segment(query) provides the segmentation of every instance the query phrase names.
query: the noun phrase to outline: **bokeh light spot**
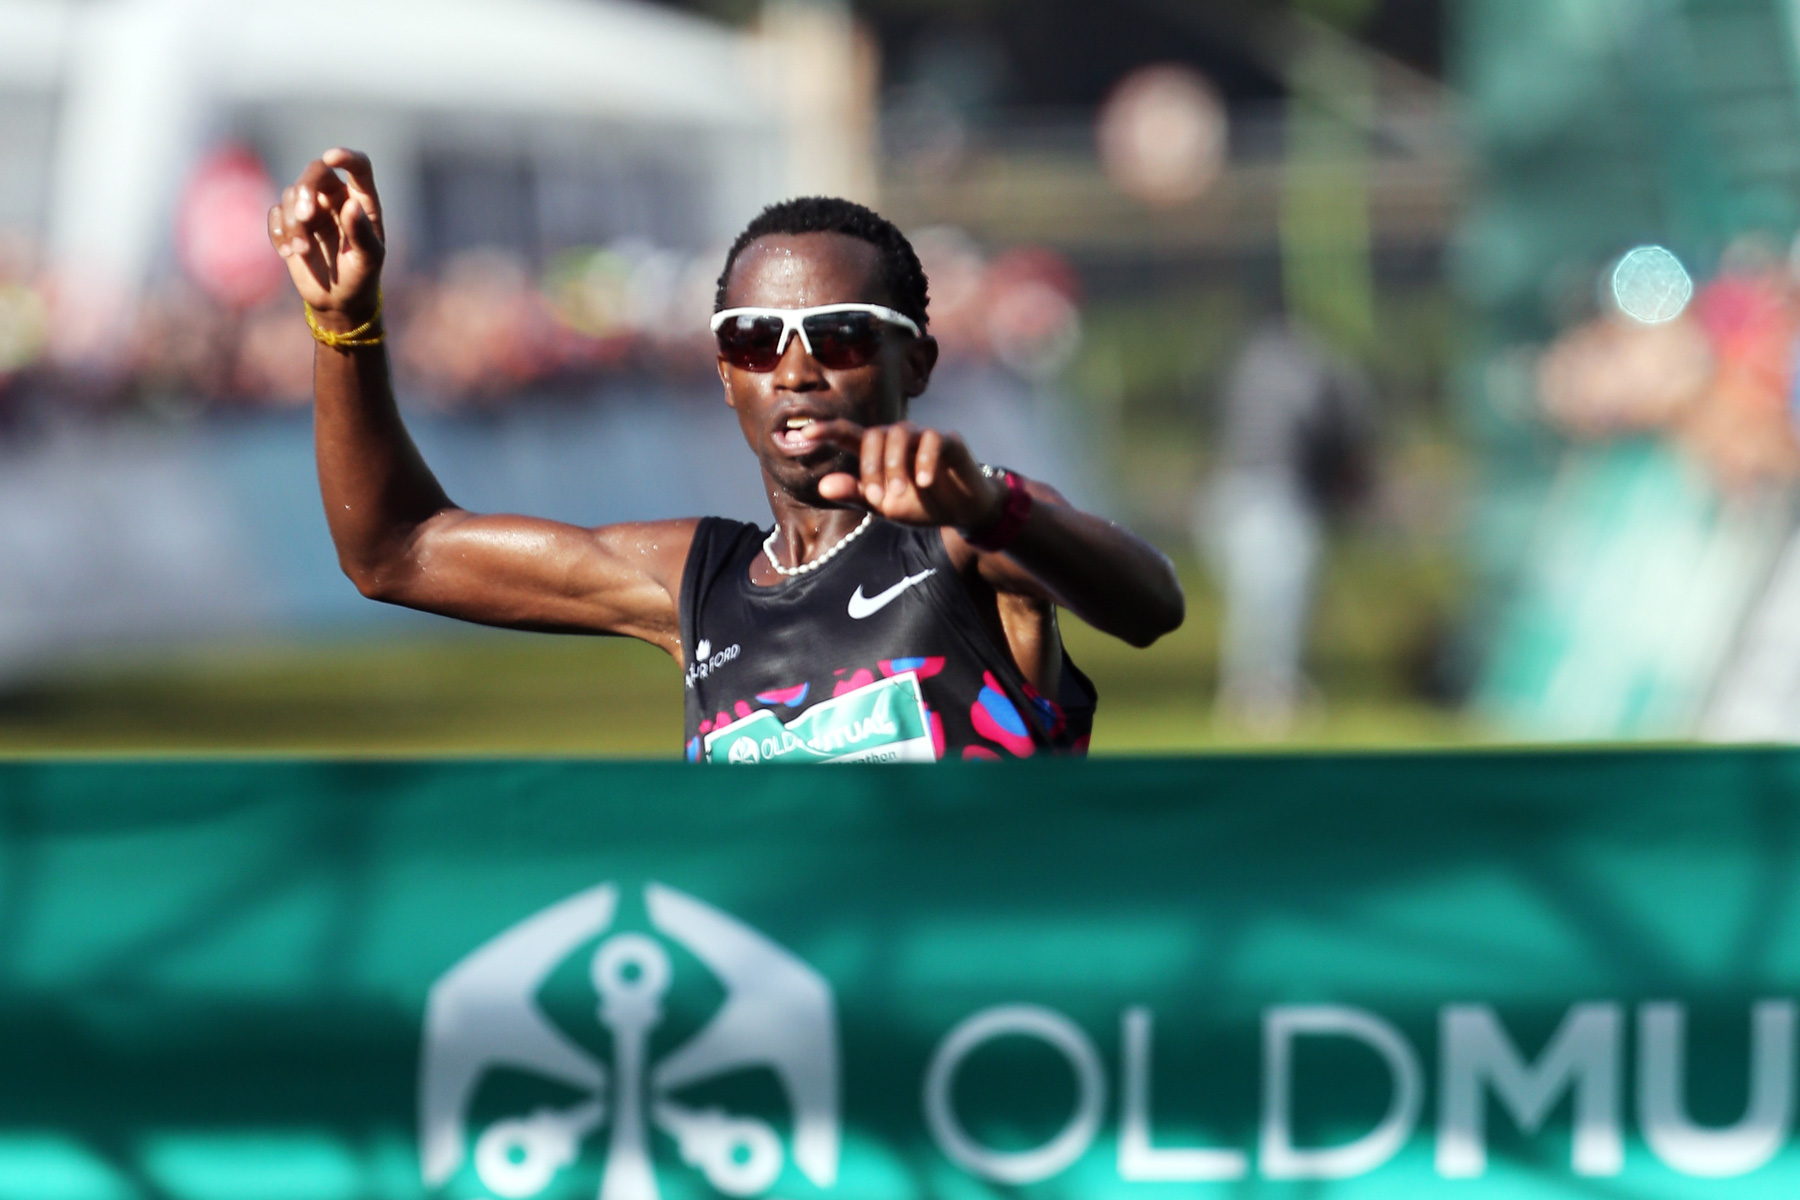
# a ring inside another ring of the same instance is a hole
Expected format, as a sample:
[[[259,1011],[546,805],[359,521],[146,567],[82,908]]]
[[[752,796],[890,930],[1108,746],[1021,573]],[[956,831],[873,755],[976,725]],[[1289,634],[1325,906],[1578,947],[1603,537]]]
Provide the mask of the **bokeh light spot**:
[[[1692,278],[1678,258],[1670,251],[1660,246],[1646,245],[1631,250],[1621,258],[1612,275],[1612,296],[1619,309],[1632,318],[1648,324],[1659,324],[1675,319],[1685,310],[1695,291]]]

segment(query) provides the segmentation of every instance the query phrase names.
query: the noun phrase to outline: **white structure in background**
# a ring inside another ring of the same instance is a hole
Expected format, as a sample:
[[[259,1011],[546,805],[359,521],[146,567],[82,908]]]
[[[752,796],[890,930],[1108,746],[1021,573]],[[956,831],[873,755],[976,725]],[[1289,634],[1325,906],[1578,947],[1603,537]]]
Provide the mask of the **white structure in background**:
[[[1760,597],[1750,606],[1737,642],[1716,683],[1699,726],[1699,737],[1710,741],[1791,743],[1800,741],[1800,619],[1800,532],[1789,534]]]
[[[744,32],[624,0],[0,0],[0,270],[15,240],[43,249],[60,308],[54,324],[68,355],[114,352],[137,297],[175,271],[175,210],[196,165],[223,144],[249,145],[280,179],[335,143],[366,149],[376,160],[395,255],[429,263],[486,244],[530,255],[633,238],[694,252],[728,239],[766,201],[825,190],[871,199],[874,73],[842,0],[769,0],[760,31]],[[0,682],[71,650],[398,617],[360,601],[339,577],[321,519],[304,425],[63,428],[0,452]],[[430,459],[465,502],[595,522],[693,510],[753,515],[762,507],[755,473],[692,472],[691,464],[742,455],[740,434],[725,414],[646,402],[656,396],[618,398],[594,411],[542,411],[495,423],[415,422]],[[1007,460],[1032,469],[1033,456],[999,444]]]
[[[632,235],[695,248],[727,238],[759,205],[784,194],[825,189],[867,195],[872,184],[873,72],[841,0],[770,0],[761,33],[746,33],[629,0],[129,0],[0,0],[0,223],[43,243],[65,307],[57,322],[63,352],[86,358],[114,343],[130,304],[167,264],[176,198],[196,161],[223,140],[247,142],[284,178],[330,144],[356,145],[375,157],[399,254],[465,249],[487,236],[531,250]],[[793,71],[794,54],[805,54],[808,71]]]
[[[787,195],[837,195],[874,205],[877,191],[876,146],[878,78],[877,48],[853,22],[846,0],[765,0],[758,64],[761,85],[778,106],[786,136],[785,182]]]

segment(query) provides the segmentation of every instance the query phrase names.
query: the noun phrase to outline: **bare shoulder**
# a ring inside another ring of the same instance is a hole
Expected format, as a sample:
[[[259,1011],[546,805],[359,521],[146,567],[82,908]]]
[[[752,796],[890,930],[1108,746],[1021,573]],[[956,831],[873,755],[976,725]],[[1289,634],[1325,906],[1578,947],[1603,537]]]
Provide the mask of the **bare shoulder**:
[[[638,522],[589,527],[518,515],[479,515],[452,509],[439,514],[417,528],[399,567],[382,576],[364,592],[389,602],[484,624],[531,630],[618,634],[635,637],[679,654],[678,599],[683,569],[697,520]]]
[[[701,518],[679,518],[598,526],[588,531],[598,552],[594,557],[595,577],[588,582],[599,584],[609,601],[600,607],[611,630],[657,644],[679,662],[684,661],[680,640],[679,608],[683,574]]]
[[[672,592],[678,591],[686,560],[701,518],[690,517],[649,521],[616,523],[591,528],[590,535],[601,552],[628,569],[634,569],[667,585]]]

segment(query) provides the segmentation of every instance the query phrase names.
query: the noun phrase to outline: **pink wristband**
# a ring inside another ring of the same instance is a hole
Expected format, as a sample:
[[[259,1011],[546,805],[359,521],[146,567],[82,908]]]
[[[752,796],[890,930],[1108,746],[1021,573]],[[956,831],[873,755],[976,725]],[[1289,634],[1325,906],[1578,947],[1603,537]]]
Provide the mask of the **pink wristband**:
[[[1001,474],[1008,490],[1001,514],[996,522],[980,536],[963,530],[963,537],[979,550],[995,553],[1007,550],[1020,534],[1033,507],[1033,500],[1022,479],[1012,471],[1006,471]]]

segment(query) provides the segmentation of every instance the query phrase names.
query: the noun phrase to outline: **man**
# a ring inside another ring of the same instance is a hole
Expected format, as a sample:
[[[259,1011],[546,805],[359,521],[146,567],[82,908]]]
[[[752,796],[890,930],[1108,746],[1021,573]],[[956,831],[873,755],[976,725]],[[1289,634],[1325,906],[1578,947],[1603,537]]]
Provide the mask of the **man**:
[[[585,528],[537,518],[472,514],[451,503],[406,433],[395,406],[381,329],[379,280],[386,235],[368,158],[338,148],[309,165],[270,214],[270,239],[286,261],[314,328],[317,463],[328,520],[344,571],[368,597],[494,626],[633,636],[665,649],[685,670],[687,758],[708,761],[883,761],[1014,757],[1085,749],[1096,695],[1062,650],[1056,605],[1141,648],[1180,624],[1185,601],[1168,559],[1137,537],[1069,505],[1053,489],[980,464],[957,436],[906,424],[907,403],[926,389],[938,352],[926,331],[926,281],[910,246],[890,223],[848,201],[806,200],[771,207],[733,245],[718,287],[719,379],[762,474],[775,525],[768,533],[731,520],[690,518]]]
[[[1225,389],[1219,472],[1194,509],[1195,543],[1212,557],[1224,595],[1219,712],[1259,734],[1277,737],[1290,729],[1309,687],[1301,668],[1317,567],[1327,519],[1358,504],[1371,488],[1372,406],[1366,379],[1299,323],[1280,317],[1266,320],[1247,341],[1230,374]]]

